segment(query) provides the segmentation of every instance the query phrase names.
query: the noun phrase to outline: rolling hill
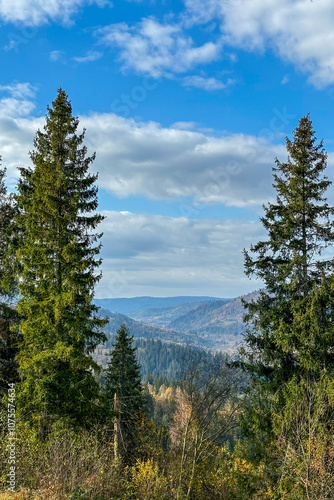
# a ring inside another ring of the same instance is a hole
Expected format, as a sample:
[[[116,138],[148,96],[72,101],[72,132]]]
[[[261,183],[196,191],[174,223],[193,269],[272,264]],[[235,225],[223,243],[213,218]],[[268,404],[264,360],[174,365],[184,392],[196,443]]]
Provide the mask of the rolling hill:
[[[197,302],[188,302],[169,307],[159,308],[150,308],[139,311],[132,313],[128,313],[131,317],[137,320],[145,323],[163,327],[170,328],[173,321],[190,313],[203,304],[208,304],[208,306],[217,307],[215,304],[221,304],[227,303],[235,299],[217,299],[217,300]]]
[[[112,313],[105,309],[100,309],[99,312],[102,317],[108,317],[109,321],[104,330],[108,337],[116,333],[117,329],[124,323],[128,326],[131,336],[132,334],[135,338],[154,339],[159,339],[165,342],[170,342],[182,344],[188,344],[196,347],[207,348],[206,342],[201,339],[194,331],[190,333],[164,328],[158,326],[150,325],[137,321],[125,315],[117,313]]]
[[[156,297],[142,296],[144,297],[124,298],[113,298],[95,299],[94,303],[100,307],[107,309],[114,313],[128,314],[144,310],[150,308],[167,308],[176,306],[180,304],[189,303],[197,303],[220,300],[219,298],[203,296],[187,296],[165,297]]]
[[[126,323],[130,332],[135,338],[152,339],[159,339],[164,342],[183,344],[215,351],[225,351],[229,353],[235,352],[243,340],[243,334],[245,327],[243,322],[244,308],[242,302],[242,298],[248,301],[255,300],[259,292],[253,292],[237,299],[222,299],[197,302],[180,302],[181,297],[167,298],[175,299],[181,303],[167,307],[155,308],[150,307],[146,309],[136,311],[127,315],[101,308],[100,312],[101,316],[109,317],[109,323],[104,329],[110,340],[122,323]],[[146,303],[153,303],[140,296],[138,302],[129,303],[131,308],[135,304],[143,304],[141,299],[145,299]],[[99,349],[112,347],[108,341],[104,346],[99,346]],[[101,299],[105,300],[117,300],[115,299]],[[126,299],[131,301],[135,299]]]

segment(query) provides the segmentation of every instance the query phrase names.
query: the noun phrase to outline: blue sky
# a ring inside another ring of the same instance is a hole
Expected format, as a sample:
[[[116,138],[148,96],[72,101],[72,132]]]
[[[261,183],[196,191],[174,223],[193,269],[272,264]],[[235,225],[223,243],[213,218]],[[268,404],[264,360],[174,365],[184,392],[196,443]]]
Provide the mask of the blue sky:
[[[42,127],[47,105],[55,98],[58,86],[62,86],[68,93],[81,126],[87,127],[86,142],[90,152],[96,151],[97,156],[93,169],[99,172],[100,209],[106,216],[103,226],[103,278],[96,291],[98,297],[112,297],[190,295],[237,296],[257,288],[261,284],[244,277],[241,250],[265,236],[258,219],[262,205],[273,197],[271,170],[275,157],[285,160],[284,136],[291,136],[299,118],[309,112],[319,139],[324,138],[328,153],[328,177],[334,178],[333,108],[334,100],[334,3],[330,0],[210,0],[157,1],[51,0],[0,0],[0,54],[2,71],[0,81],[0,151],[8,171],[8,185],[15,188],[18,166],[29,165],[28,155],[36,128]],[[327,195],[333,203],[332,187]]]

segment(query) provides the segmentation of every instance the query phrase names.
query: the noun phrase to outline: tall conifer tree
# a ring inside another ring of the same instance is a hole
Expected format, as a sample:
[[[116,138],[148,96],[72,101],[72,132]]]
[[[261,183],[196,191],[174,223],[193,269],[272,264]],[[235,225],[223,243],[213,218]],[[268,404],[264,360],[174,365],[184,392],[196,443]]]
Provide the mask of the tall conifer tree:
[[[268,238],[250,247],[250,252],[244,251],[246,275],[254,275],[264,281],[265,287],[255,302],[246,304],[248,311],[246,318],[252,325],[246,336],[246,348],[242,351],[246,358],[244,365],[252,375],[255,389],[252,394],[254,411],[252,425],[248,421],[245,428],[247,433],[253,427],[254,433],[259,433],[267,426],[270,433],[273,407],[279,412],[285,407],[286,389],[288,383],[296,384],[319,380],[324,369],[331,378],[334,374],[334,306],[333,283],[334,259],[325,249],[334,242],[333,207],[329,206],[324,195],[331,183],[323,173],[326,167],[327,157],[322,141],[317,144],[311,120],[308,115],[301,119],[294,133],[294,141],[286,140],[286,145],[289,156],[286,163],[281,163],[277,158],[274,170],[274,187],[277,192],[277,201],[264,207],[265,215],[260,219],[268,234]]]
[[[64,89],[59,89],[56,99],[48,109],[44,131],[37,131],[34,143],[35,148],[30,154],[34,168],[21,168],[17,199],[18,207],[17,223],[22,233],[18,257],[21,267],[19,278],[20,299],[17,308],[23,319],[20,326],[23,336],[19,359],[21,381],[18,399],[22,414],[35,416],[39,422],[62,419],[74,425],[89,424],[97,419],[102,409],[99,387],[93,376],[93,370],[98,369],[90,354],[97,344],[106,339],[100,328],[106,323],[97,316],[97,307],[93,305],[94,287],[101,277],[96,271],[101,261],[97,257],[101,244],[95,244],[101,235],[93,232],[104,217],[94,212],[98,206],[96,181],[97,175],[89,174],[89,167],[95,156],[87,157],[87,148],[82,145],[85,133],[77,134],[79,120],[72,116],[72,106]]]

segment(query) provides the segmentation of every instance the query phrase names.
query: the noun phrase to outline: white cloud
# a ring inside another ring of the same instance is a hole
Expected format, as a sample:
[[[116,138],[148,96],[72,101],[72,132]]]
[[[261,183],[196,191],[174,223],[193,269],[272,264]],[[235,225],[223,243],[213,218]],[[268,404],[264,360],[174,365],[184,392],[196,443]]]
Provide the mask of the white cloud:
[[[275,144],[275,140],[290,133],[297,124],[296,118],[288,114],[286,110],[273,110],[273,119],[255,136],[240,134],[226,134],[216,137],[205,131],[201,131],[195,123],[176,123],[174,127],[163,127],[154,122],[142,123],[123,118],[113,113],[95,114],[80,117],[80,126],[87,128],[86,141],[90,151],[97,151],[97,158],[92,167],[99,172],[99,185],[120,198],[135,195],[160,200],[179,200],[180,214],[196,218],[199,204],[221,204],[238,207],[257,207],[268,200],[273,194],[272,183],[272,167],[276,156],[283,161],[288,157],[283,144]],[[17,176],[16,167],[29,164],[28,152],[31,148],[36,129],[43,126],[44,118],[36,118],[29,116],[34,106],[33,101],[23,96],[32,92],[29,86],[8,85],[8,92],[23,98],[5,97],[0,101],[0,150],[11,177]],[[334,161],[330,155],[330,168],[333,172]],[[334,176],[329,170],[329,178]]]
[[[204,89],[209,91],[214,90],[219,90],[224,89],[236,82],[232,79],[228,79],[225,83],[215,78],[211,77],[205,77],[198,75],[192,75],[184,78],[183,81],[183,85],[186,87],[195,87]]]
[[[107,45],[120,48],[119,58],[123,63],[123,69],[133,69],[141,73],[150,75],[156,78],[162,76],[169,76],[174,73],[183,73],[198,65],[207,63],[219,59],[221,47],[219,42],[215,43],[210,41],[196,47],[192,39],[184,34],[180,25],[176,24],[161,24],[153,18],[145,18],[139,23],[132,27],[124,23],[115,24],[99,29],[96,33],[100,38],[101,42]]]
[[[103,53],[98,51],[88,51],[86,55],[81,57],[74,57],[74,60],[77,62],[82,63],[91,62],[95,61],[99,59],[103,56]]]
[[[175,127],[165,128],[154,122],[140,123],[109,113],[80,117],[80,126],[87,128],[86,141],[90,151],[97,151],[97,157],[92,167],[100,173],[99,184],[104,188],[119,197],[137,195],[159,200],[180,200],[180,215],[196,216],[197,211],[196,204],[209,204],[222,203],[229,206],[246,207],[258,206],[267,200],[271,193],[272,176],[271,171],[275,157],[286,158],[285,148],[281,145],[274,145],[263,137],[250,136],[237,134],[214,137],[203,131],[182,129],[179,123]],[[28,152],[31,148],[34,133],[39,123],[43,123],[43,118],[17,118],[22,102],[17,100],[13,103],[3,100],[0,104],[0,150],[7,165],[11,176],[15,176],[15,166],[29,163]],[[290,123],[282,132],[290,132],[295,123]],[[14,111],[8,114],[8,109],[12,104]],[[194,201],[184,203],[185,197]]]
[[[0,101],[0,151],[3,161],[3,165],[7,167],[7,180],[10,187],[15,187],[18,176],[17,167],[25,166],[26,168],[30,163],[28,152],[32,149],[33,139],[37,129],[42,128],[45,122],[44,117],[38,119],[30,117],[29,118],[19,117],[18,113],[8,114],[4,107],[3,101]]]
[[[232,297],[252,290],[260,285],[254,281],[250,282],[243,274],[243,262],[242,249],[259,240],[263,235],[263,231],[259,223],[247,223],[233,220],[220,220],[206,219],[194,221],[184,217],[178,218],[150,215],[105,211],[106,218],[100,226],[104,233],[102,254],[103,260],[103,278],[97,289],[97,297],[149,295],[176,295],[181,294],[198,295],[207,294],[218,296]]]
[[[49,53],[49,57],[52,62],[55,62],[60,60],[62,55],[62,51],[58,50],[54,50]]]
[[[34,103],[28,100],[24,99],[20,100],[11,98],[5,98],[0,100],[0,115],[11,117],[29,116],[35,107]]]
[[[184,121],[178,121],[180,122],[176,122],[171,125],[171,128],[175,129],[184,130],[191,130],[197,128],[197,122],[191,121],[186,122]]]
[[[23,83],[15,82],[8,85],[0,85],[0,94],[2,93],[9,94],[10,97],[2,97],[0,100],[0,116],[9,117],[13,118],[18,117],[29,116],[36,106],[32,100],[35,96],[37,89],[28,83]]]
[[[208,294],[218,296],[234,296],[255,289],[259,284],[249,281],[243,274],[241,249],[257,241],[260,228],[257,223],[201,219],[196,221],[186,217],[173,218],[155,215],[133,214],[128,211],[116,212],[106,212],[107,217],[99,227],[103,232],[102,266],[103,278],[96,291],[98,297],[149,295]],[[191,162],[194,158],[191,154],[201,143],[205,145],[205,137],[201,134],[174,129],[161,129],[155,124],[137,125],[133,122],[111,115],[96,115],[92,117],[80,117],[80,126],[89,127],[86,142],[91,143],[90,150],[97,149],[97,159],[93,167],[100,171],[99,185],[105,188],[116,182],[127,184],[127,174],[122,180],[122,168],[139,170],[135,175],[142,177],[139,191],[143,190],[143,183],[149,184],[144,191],[148,196],[151,188],[154,196],[158,196],[157,187],[159,182],[173,185],[182,193],[182,184],[187,190],[187,184],[191,179]],[[3,164],[8,167],[9,182],[14,188],[14,179],[17,175],[16,166],[29,166],[28,151],[32,149],[32,143],[36,130],[44,125],[44,117],[11,118],[2,114],[0,107],[0,151],[3,157]],[[185,207],[180,204],[180,213],[191,211],[192,206]],[[184,143],[187,149],[182,161],[179,157]],[[148,156],[154,164],[154,168],[149,168]],[[202,165],[204,178],[207,166]],[[181,169],[178,179],[176,173],[177,168]],[[206,161],[213,161],[207,153]],[[209,182],[206,194],[210,194]],[[194,165],[196,177],[198,166]],[[177,159],[178,165],[172,165]],[[138,157],[138,164],[133,163]]]
[[[205,24],[213,20],[217,20],[221,18],[222,7],[222,3],[225,1],[226,4],[229,0],[184,0],[184,4],[186,8],[186,13],[183,17],[183,21],[186,26],[190,26],[193,24]]]
[[[274,50],[279,57],[292,63],[305,72],[310,74],[310,81],[317,86],[322,86],[334,83],[334,53],[332,49],[334,44],[334,4],[332,0],[311,1],[307,0],[254,0],[185,0],[187,24],[196,23],[220,22],[224,41],[231,46],[243,48],[248,51],[264,51],[269,48]]]
[[[10,94],[10,96],[16,99],[29,98],[33,98],[36,94],[37,88],[26,82],[24,83],[15,82],[9,85],[0,85],[0,92],[6,92]]]
[[[263,138],[238,134],[215,137],[197,131],[181,130],[178,124],[175,128],[164,128],[155,122],[141,123],[112,114],[96,115],[82,118],[82,124],[87,130],[87,141],[92,149],[97,151],[95,167],[100,173],[101,186],[120,197],[126,197],[132,195],[141,195],[153,199],[177,200],[183,197],[193,197],[196,203],[222,203],[241,207],[258,205],[268,199],[268,195],[271,191],[271,170],[275,156],[286,158],[285,148],[280,145],[274,145]]]
[[[18,22],[31,26],[37,26],[52,21],[69,22],[73,14],[74,14],[82,7],[89,4],[96,4],[102,7],[111,3],[107,0],[9,0],[0,0],[0,16],[3,21],[15,23]]]
[[[119,48],[124,70],[130,69],[156,77],[188,72],[198,65],[214,61],[221,57],[223,45],[250,51],[263,52],[270,49],[280,58],[293,64],[302,71],[310,75],[309,79],[315,85],[319,87],[334,83],[334,53],[332,49],[334,42],[334,4],[332,0],[311,1],[307,0],[283,0],[279,3],[275,0],[184,0],[185,10],[174,22],[161,24],[153,18],[145,18],[141,22],[131,26],[125,23],[116,24],[100,29],[98,34],[104,43]],[[216,41],[212,40],[212,29],[208,30],[207,41],[200,46],[196,47],[192,37],[187,34],[187,30],[195,25],[220,26],[221,36]]]
[[[290,80],[289,75],[286,75],[282,78],[281,83],[282,85],[286,85],[289,81]]]

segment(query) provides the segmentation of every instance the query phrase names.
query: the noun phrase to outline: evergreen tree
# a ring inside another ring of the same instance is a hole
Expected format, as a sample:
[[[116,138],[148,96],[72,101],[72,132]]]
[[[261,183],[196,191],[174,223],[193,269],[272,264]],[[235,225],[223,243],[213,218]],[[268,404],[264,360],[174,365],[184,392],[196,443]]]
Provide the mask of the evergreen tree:
[[[250,247],[250,253],[245,251],[245,271],[248,276],[254,275],[264,281],[265,289],[261,291],[257,301],[246,304],[248,311],[245,319],[253,323],[254,328],[248,331],[246,340],[250,348],[247,352],[250,362],[248,366],[252,373],[266,381],[274,392],[289,377],[311,368],[308,360],[318,358],[321,344],[321,357],[318,368],[334,369],[334,353],[330,348],[333,344],[334,337],[324,335],[324,325],[327,329],[333,309],[321,311],[317,309],[316,321],[320,330],[318,338],[313,337],[314,333],[304,325],[300,331],[302,323],[301,318],[308,312],[311,298],[322,289],[329,287],[323,284],[333,277],[334,263],[332,258],[319,258],[325,250],[334,240],[334,227],[331,217],[334,213],[334,208],[329,206],[323,195],[331,183],[322,173],[325,169],[327,156],[324,150],[322,140],[317,146],[312,124],[308,115],[300,120],[298,128],[294,131],[294,141],[286,140],[287,151],[290,155],[286,163],[281,163],[277,158],[274,170],[274,186],[278,194],[276,203],[264,207],[265,215],[260,219],[268,234],[268,239]],[[294,328],[299,321],[299,328]]]
[[[140,421],[141,417],[146,414],[146,400],[143,391],[140,374],[140,368],[136,358],[136,348],[132,347],[133,337],[130,336],[127,326],[124,323],[117,331],[116,339],[111,354],[111,358],[106,373],[106,394],[111,406],[113,406],[115,394],[117,395],[120,412],[120,419],[121,435],[123,443],[123,451],[127,450],[128,454],[135,445],[136,433],[136,426]]]
[[[44,131],[37,131],[34,143],[35,149],[30,154],[34,168],[22,168],[17,193],[18,214],[16,220],[21,232],[20,245],[17,255],[21,267],[18,276],[20,298],[17,307],[23,319],[20,326],[23,336],[19,357],[19,371],[22,380],[18,397],[21,413],[38,419],[39,425],[58,419],[63,419],[74,425],[87,425],[98,418],[103,407],[98,385],[92,373],[99,368],[89,354],[106,337],[100,330],[106,321],[97,316],[97,307],[93,305],[94,287],[100,278],[96,271],[101,261],[97,257],[101,244],[94,244],[102,236],[93,232],[104,217],[94,212],[98,206],[96,181],[97,176],[89,173],[89,167],[95,156],[87,157],[87,148],[82,145],[85,131],[77,135],[79,120],[72,116],[72,106],[64,89],[59,89],[56,99],[48,109]]]
[[[8,383],[15,383],[19,380],[18,373],[18,364],[16,358],[18,351],[18,345],[20,337],[18,326],[18,315],[12,302],[15,294],[15,282],[13,278],[12,265],[12,257],[11,253],[15,247],[15,240],[13,226],[13,220],[15,209],[12,196],[8,194],[5,184],[6,169],[0,168],[0,402],[8,389]]]
[[[289,156],[286,163],[275,160],[273,185],[277,192],[277,201],[264,207],[265,215],[260,219],[268,234],[268,238],[252,246],[249,252],[245,251],[245,271],[248,276],[254,275],[264,281],[265,287],[254,302],[246,303],[247,311],[245,318],[248,323],[245,348],[240,351],[244,358],[242,364],[251,376],[251,383],[246,400],[245,410],[241,416],[241,425],[246,438],[242,445],[247,456],[256,463],[266,464],[267,479],[277,492],[286,491],[279,472],[285,469],[286,457],[292,453],[299,453],[303,446],[297,447],[293,436],[299,436],[301,421],[299,417],[295,419],[291,408],[296,408],[301,400],[308,411],[308,426],[303,424],[303,443],[311,443],[314,436],[311,431],[320,426],[327,426],[327,435],[333,433],[328,425],[333,414],[334,364],[334,259],[325,250],[334,242],[333,208],[329,206],[324,195],[331,183],[324,174],[327,158],[322,141],[318,144],[308,115],[301,119],[294,133],[294,140],[285,139]],[[325,409],[322,413],[320,422],[314,399],[320,387],[328,388],[321,401]],[[299,464],[302,468],[307,467],[306,455],[305,462]],[[327,445],[324,440],[321,445],[325,450]]]

